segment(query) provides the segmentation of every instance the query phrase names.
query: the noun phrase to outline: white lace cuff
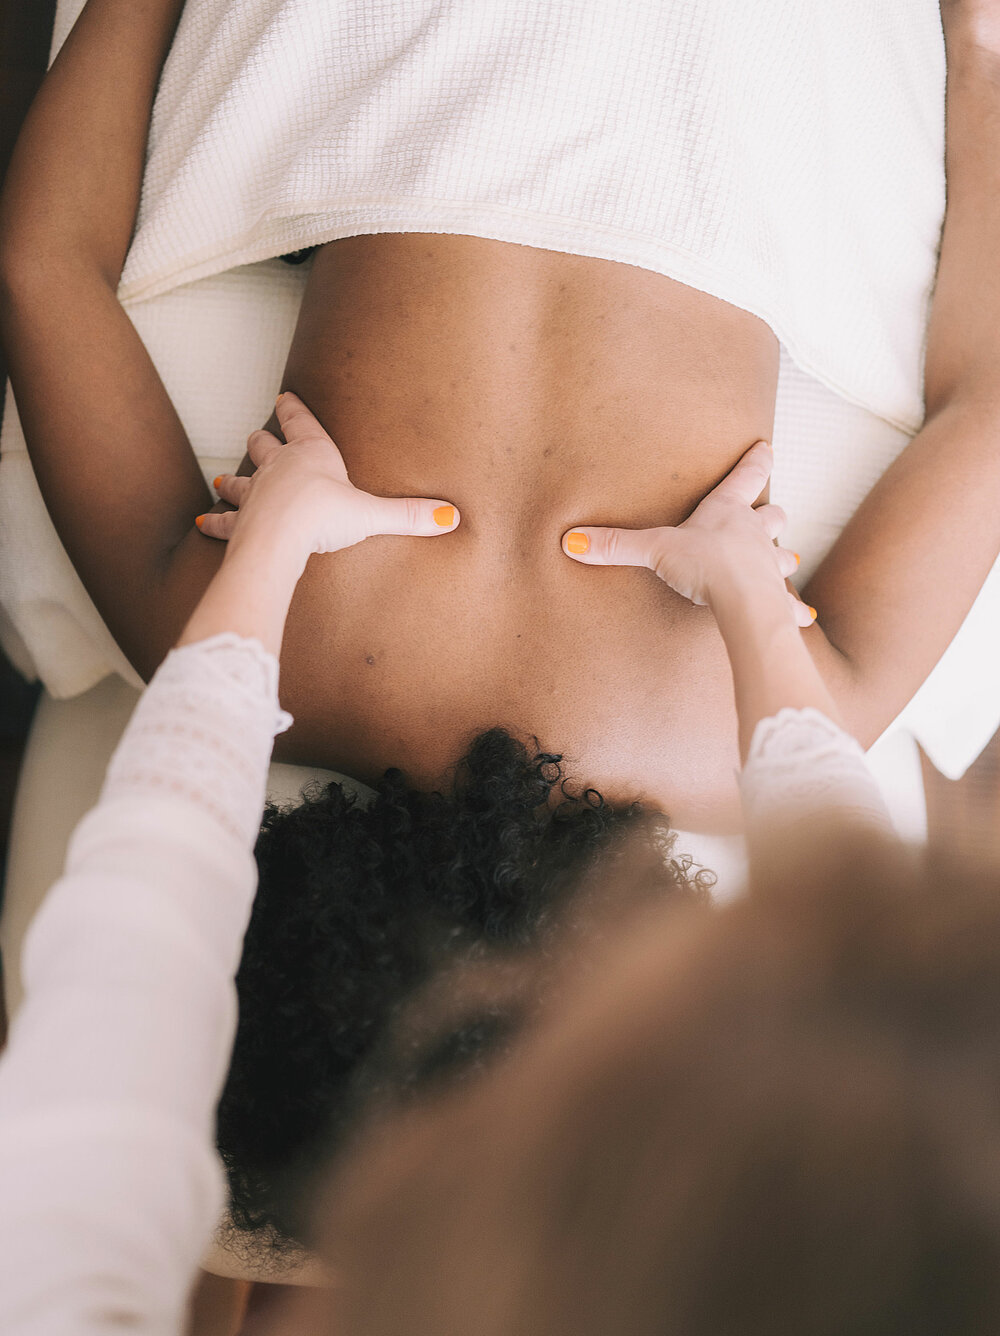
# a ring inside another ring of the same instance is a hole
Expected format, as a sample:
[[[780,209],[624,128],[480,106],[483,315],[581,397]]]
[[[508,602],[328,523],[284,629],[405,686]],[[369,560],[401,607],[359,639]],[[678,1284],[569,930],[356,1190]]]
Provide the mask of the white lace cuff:
[[[891,832],[892,827],[882,794],[867,764],[860,744],[819,710],[809,707],[802,709],[783,708],[775,716],[760,720],[754,732],[747,761],[739,778],[747,835],[758,827],[779,822],[793,826],[823,813],[834,812],[851,820]]]
[[[171,651],[155,673],[138,704],[109,765],[100,801],[145,794],[178,797],[200,807],[249,848],[255,843],[263,807],[269,761],[275,735],[288,729],[294,720],[277,704],[278,662],[257,640],[227,632]]]

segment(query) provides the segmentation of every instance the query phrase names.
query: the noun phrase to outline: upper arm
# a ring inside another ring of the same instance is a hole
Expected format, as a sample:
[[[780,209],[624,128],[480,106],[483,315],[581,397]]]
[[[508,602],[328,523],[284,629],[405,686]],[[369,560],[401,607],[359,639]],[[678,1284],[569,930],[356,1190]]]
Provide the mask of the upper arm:
[[[37,262],[30,273],[4,273],[0,318],[12,385],[36,477],[55,528],[82,581],[117,642],[141,675],[149,676],[170,647],[221,560],[221,546],[198,535],[192,520],[213,503],[190,443],[150,357],[111,286],[92,265],[62,261],[43,272]]]

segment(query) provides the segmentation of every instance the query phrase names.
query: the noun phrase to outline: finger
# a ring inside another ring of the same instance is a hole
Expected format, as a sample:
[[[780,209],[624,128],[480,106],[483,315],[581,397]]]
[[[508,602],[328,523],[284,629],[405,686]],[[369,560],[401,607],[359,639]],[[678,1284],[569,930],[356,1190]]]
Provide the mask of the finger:
[[[369,536],[378,535],[436,536],[454,531],[459,525],[461,517],[457,508],[449,502],[424,498],[388,498],[369,495],[367,497],[367,524]]]
[[[657,563],[658,543],[663,531],[659,529],[637,530],[587,527],[569,529],[562,537],[562,547],[565,554],[584,564],[646,567],[654,570]]]
[[[335,457],[335,470],[345,481],[349,481],[346,466],[339,448],[319,421],[298,396],[287,390],[276,399],[275,412],[287,444],[322,441]]]
[[[238,515],[237,510],[221,513],[208,512],[196,518],[195,523],[202,535],[206,537],[227,541],[232,535]]]
[[[793,610],[797,625],[802,628],[806,628],[814,624],[817,618],[816,609],[808,605],[790,593],[788,596],[793,605]]]
[[[787,524],[787,514],[780,506],[770,503],[755,507],[755,513],[762,525],[769,538],[776,540]]]
[[[252,484],[251,477],[228,474],[216,477],[213,482],[213,486],[220,498],[237,507],[242,505]]]
[[[329,437],[327,433],[319,421],[300,398],[292,392],[284,391],[276,398],[275,411],[286,441],[290,444],[293,440],[317,436]]]
[[[800,560],[799,555],[785,548],[777,547],[776,552],[780,571],[783,577],[787,579],[796,572],[800,564]]]
[[[709,495],[724,496],[752,505],[762,493],[769,479],[773,466],[773,452],[767,441],[758,441],[747,451]]]
[[[250,434],[247,443],[247,452],[255,466],[259,468],[269,460],[274,454],[282,449],[282,443],[271,433],[263,429],[259,429]]]

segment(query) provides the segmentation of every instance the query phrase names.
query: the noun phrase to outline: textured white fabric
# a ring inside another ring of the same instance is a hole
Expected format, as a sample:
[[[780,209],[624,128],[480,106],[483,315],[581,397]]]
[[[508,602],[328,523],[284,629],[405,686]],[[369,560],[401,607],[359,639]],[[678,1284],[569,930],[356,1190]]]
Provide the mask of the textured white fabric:
[[[815,819],[817,813],[836,813],[846,819],[892,833],[892,825],[881,791],[866,763],[861,745],[821,712],[811,707],[802,709],[783,708],[777,715],[760,721],[754,731],[747,759],[739,780],[748,842],[762,831],[770,838],[775,828],[790,830]]]
[[[276,700],[277,663],[257,642],[224,635],[173,651],[155,675],[114,755],[100,802],[79,824],[70,842],[63,878],[51,890],[28,933],[23,962],[27,992],[0,1064],[0,1330],[7,1336],[72,1336],[127,1331],[180,1335],[189,1284],[222,1210],[225,1182],[213,1146],[215,1102],[226,1070],[237,1016],[233,979],[257,881],[253,850],[273,733],[290,722]],[[157,745],[158,779],[145,754],[151,737],[171,740]],[[207,776],[218,789],[204,802]]]
[[[122,300],[148,297],[214,272],[336,237],[375,232],[465,233],[639,265],[712,293],[765,319],[800,365],[848,399],[912,432],[922,420],[921,350],[943,212],[944,47],[937,0],[842,0],[834,6],[783,0],[738,5],[721,0],[503,0],[188,0],[158,90],[136,232],[122,278]]]

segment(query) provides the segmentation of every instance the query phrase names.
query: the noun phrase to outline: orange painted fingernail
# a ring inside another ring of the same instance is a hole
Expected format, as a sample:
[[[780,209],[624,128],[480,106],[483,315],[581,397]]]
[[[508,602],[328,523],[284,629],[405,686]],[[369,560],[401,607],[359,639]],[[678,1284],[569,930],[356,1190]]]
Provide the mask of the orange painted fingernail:
[[[799,554],[793,552],[797,565],[797,566],[801,564],[801,559]]]
[[[205,515],[200,515],[195,518],[195,523],[198,528],[201,529],[204,523]]]
[[[275,402],[276,404],[281,402],[281,401],[285,396],[287,392],[283,391],[277,395]]]
[[[808,611],[810,612],[812,620],[815,621],[817,618],[817,612],[815,608],[811,606],[807,605]]]
[[[213,488],[217,490],[222,479],[222,475],[218,475],[213,481]]]
[[[578,532],[571,532],[566,539],[566,547],[569,552],[578,555],[586,554],[589,550],[590,546],[590,541],[588,535]]]
[[[433,513],[433,517],[436,524],[441,527],[449,527],[454,523],[455,515],[455,507],[448,505],[436,508]]]

